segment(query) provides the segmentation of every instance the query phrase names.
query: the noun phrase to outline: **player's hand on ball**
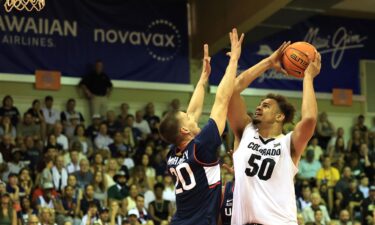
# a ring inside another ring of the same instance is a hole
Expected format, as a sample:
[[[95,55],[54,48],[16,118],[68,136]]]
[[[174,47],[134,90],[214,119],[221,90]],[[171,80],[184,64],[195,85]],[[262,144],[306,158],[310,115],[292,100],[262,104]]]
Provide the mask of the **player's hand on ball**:
[[[268,57],[269,62],[271,67],[272,68],[278,72],[280,72],[286,75],[288,75],[288,74],[283,68],[281,64],[281,59],[283,55],[285,50],[291,43],[290,41],[286,42],[284,41],[282,45],[274,52]]]
[[[315,57],[309,64],[305,71],[305,77],[309,77],[314,78],[320,73],[321,67],[321,56],[319,52],[316,52]]]

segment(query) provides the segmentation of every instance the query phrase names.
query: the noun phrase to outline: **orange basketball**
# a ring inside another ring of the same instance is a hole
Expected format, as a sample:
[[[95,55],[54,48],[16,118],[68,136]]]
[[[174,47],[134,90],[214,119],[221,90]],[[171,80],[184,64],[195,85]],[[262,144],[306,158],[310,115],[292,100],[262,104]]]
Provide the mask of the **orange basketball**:
[[[304,76],[304,72],[307,67],[311,59],[312,61],[315,57],[315,52],[316,50],[314,46],[306,42],[295,42],[286,48],[282,57],[282,63],[283,67],[287,72],[289,75],[301,78]]]

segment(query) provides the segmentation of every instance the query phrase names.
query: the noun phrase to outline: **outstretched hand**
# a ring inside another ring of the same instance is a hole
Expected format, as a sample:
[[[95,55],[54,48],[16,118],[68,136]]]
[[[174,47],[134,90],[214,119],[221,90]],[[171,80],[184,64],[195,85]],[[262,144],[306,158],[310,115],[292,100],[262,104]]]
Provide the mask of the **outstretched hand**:
[[[270,63],[271,68],[286,75],[288,75],[288,74],[283,68],[281,64],[281,59],[283,55],[285,50],[291,43],[290,41],[286,42],[284,41],[280,47],[268,57],[268,59]]]
[[[304,73],[305,75],[305,77],[309,77],[314,78],[320,73],[321,65],[321,57],[320,53],[316,51],[315,54],[315,58],[311,61],[310,62]]]
[[[231,52],[228,52],[227,55],[231,57],[231,59],[239,60],[241,53],[241,46],[244,38],[244,34],[242,33],[239,39],[238,36],[237,29],[233,27],[232,32],[229,33],[229,36],[231,44]]]
[[[204,44],[204,50],[203,65],[202,69],[201,78],[205,79],[209,79],[208,78],[211,72],[211,64],[210,66],[211,57],[209,55],[209,48],[208,44]]]

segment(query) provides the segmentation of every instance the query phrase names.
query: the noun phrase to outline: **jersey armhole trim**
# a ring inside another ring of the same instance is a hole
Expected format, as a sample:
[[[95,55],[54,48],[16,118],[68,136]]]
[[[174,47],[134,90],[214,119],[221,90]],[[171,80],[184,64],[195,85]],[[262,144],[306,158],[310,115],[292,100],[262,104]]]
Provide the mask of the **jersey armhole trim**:
[[[218,181],[218,182],[209,186],[209,189],[212,189],[221,184],[221,181]]]
[[[193,151],[194,159],[197,163],[202,165],[205,166],[214,166],[218,164],[219,162],[219,160],[215,161],[217,162],[211,163],[205,163],[198,160],[196,156],[196,144],[194,144],[194,149]]]

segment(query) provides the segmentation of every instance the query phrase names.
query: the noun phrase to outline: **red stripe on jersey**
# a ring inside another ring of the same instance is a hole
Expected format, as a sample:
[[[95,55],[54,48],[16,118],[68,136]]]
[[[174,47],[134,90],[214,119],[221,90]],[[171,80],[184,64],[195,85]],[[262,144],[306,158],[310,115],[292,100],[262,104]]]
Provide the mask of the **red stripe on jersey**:
[[[196,144],[194,144],[194,148],[193,152],[194,158],[197,163],[202,165],[205,166],[214,166],[218,164],[219,160],[215,161],[217,162],[211,163],[204,163],[198,160],[196,156]]]
[[[221,181],[218,181],[218,182],[214,184],[209,186],[210,189],[212,189],[216,187],[216,186],[221,184]]]

